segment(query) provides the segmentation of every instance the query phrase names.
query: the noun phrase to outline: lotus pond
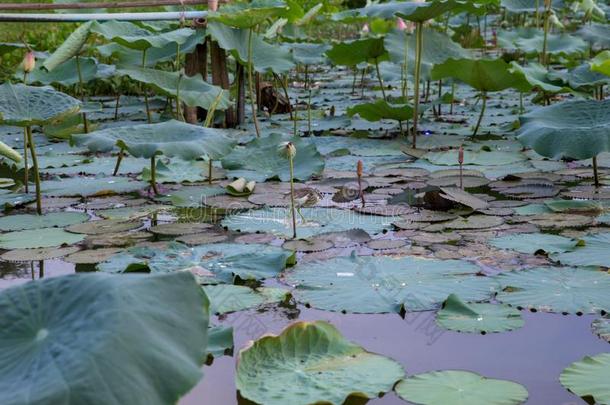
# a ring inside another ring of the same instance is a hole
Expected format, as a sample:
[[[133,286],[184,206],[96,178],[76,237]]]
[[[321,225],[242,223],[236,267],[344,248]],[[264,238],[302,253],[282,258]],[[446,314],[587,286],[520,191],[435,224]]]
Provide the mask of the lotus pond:
[[[610,404],[610,99],[610,30],[607,2],[510,0],[492,1],[358,2],[253,0],[208,9],[204,19],[159,21],[90,20],[73,26],[55,43],[39,32],[0,45],[3,80],[0,94],[0,404],[168,404],[195,405],[242,404],[425,404],[429,405]]]

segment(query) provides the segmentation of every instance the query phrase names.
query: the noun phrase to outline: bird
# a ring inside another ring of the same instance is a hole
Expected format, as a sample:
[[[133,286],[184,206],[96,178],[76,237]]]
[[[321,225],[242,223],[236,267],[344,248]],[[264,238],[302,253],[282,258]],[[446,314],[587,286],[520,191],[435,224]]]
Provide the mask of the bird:
[[[304,187],[294,191],[294,199],[295,207],[297,212],[300,216],[303,222],[307,222],[305,218],[301,213],[300,209],[304,207],[312,207],[319,203],[323,199],[323,195],[317,190],[313,188],[308,187]],[[290,192],[286,196],[289,200],[290,196]]]

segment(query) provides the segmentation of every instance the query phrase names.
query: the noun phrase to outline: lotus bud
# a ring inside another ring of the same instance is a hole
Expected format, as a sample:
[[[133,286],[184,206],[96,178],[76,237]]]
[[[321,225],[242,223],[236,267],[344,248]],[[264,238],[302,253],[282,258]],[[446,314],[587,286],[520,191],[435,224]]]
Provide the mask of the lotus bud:
[[[370,31],[369,25],[366,23],[365,23],[362,28],[361,32],[364,34],[368,34]]]
[[[463,146],[460,146],[458,153],[458,162],[461,166],[463,164],[464,160],[464,153]]]
[[[363,173],[363,164],[362,160],[358,160],[357,165],[357,175],[358,177],[362,177]]]
[[[292,142],[283,142],[279,145],[278,149],[278,153],[283,157],[287,159],[293,159],[296,155],[296,148]]]
[[[25,56],[23,60],[23,69],[25,73],[29,73],[33,71],[35,67],[35,56],[33,51],[28,51]]]
[[[407,25],[403,19],[399,17],[397,20],[397,29],[401,31],[403,31],[407,30],[408,26]]]
[[[564,28],[564,26],[560,21],[557,16],[552,10],[549,17],[549,23],[553,26],[559,28]]]

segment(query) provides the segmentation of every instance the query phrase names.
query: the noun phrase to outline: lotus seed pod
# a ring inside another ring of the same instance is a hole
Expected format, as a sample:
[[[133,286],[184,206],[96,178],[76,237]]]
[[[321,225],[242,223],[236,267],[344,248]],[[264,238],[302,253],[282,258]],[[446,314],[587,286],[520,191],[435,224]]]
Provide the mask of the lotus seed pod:
[[[283,157],[287,159],[291,159],[295,157],[296,155],[296,148],[292,142],[283,142],[279,145],[278,149],[278,153]]]
[[[362,177],[363,173],[363,164],[362,160],[358,160],[357,165],[357,175],[358,177]]]
[[[25,73],[29,73],[33,71],[35,67],[35,56],[33,51],[28,51],[25,56],[23,60],[23,68]]]
[[[464,160],[464,153],[463,146],[460,146],[458,154],[458,160],[459,164],[463,164]]]

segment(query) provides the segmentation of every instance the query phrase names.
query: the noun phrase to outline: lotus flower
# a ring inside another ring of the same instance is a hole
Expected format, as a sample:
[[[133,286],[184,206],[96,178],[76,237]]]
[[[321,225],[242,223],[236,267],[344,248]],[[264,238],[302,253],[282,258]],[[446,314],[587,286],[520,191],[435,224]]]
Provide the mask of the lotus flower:
[[[292,142],[283,142],[279,144],[278,149],[278,153],[283,157],[287,159],[293,159],[296,155],[296,148]]]
[[[36,61],[35,56],[33,51],[28,51],[25,56],[23,60],[23,69],[25,73],[29,73],[33,71],[35,67]]]
[[[403,31],[407,30],[408,28],[407,24],[405,22],[402,18],[398,18],[397,21],[396,26],[398,30]]]
[[[362,28],[361,33],[366,35],[367,34],[370,32],[369,24],[365,23]]]

